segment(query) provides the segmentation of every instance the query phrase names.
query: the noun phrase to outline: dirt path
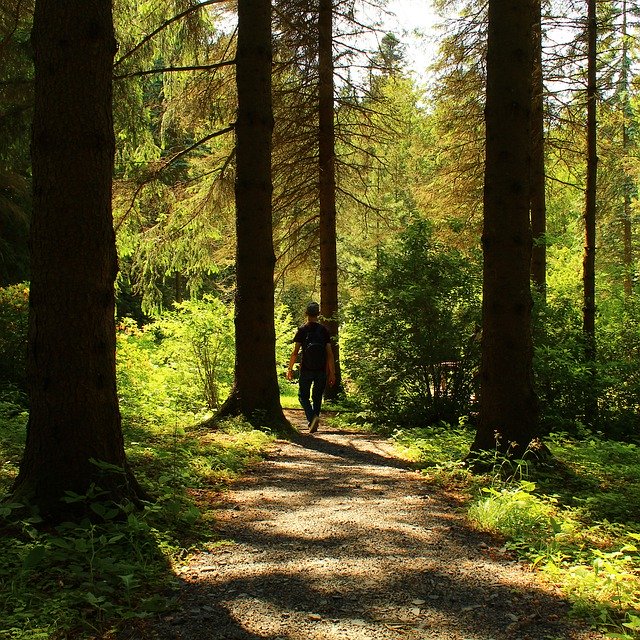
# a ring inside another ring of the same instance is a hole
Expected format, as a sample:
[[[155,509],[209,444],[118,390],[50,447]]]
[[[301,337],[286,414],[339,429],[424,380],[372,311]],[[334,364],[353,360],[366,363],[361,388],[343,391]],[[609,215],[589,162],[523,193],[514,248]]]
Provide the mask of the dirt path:
[[[249,475],[233,485],[219,514],[218,527],[224,537],[236,542],[197,556],[181,576],[181,611],[164,619],[155,629],[160,640],[427,640],[431,639],[484,640],[495,639],[546,640],[602,638],[568,621],[566,603],[496,547],[494,540],[470,530],[454,500],[395,458],[384,438],[321,428],[315,436],[303,434],[294,442],[279,441],[267,460]]]

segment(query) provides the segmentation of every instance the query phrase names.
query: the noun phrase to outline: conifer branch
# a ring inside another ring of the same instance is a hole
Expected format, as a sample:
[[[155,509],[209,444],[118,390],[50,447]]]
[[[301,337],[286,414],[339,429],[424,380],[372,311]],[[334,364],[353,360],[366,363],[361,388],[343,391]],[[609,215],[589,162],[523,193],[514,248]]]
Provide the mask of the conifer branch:
[[[193,71],[217,69],[222,67],[235,65],[235,59],[232,59],[216,63],[203,65],[193,65],[178,67],[167,67],[136,71],[123,74],[114,75],[114,79],[122,79],[149,75],[168,72]]]
[[[159,167],[150,172],[146,178],[136,187],[127,210],[115,225],[115,230],[118,231],[120,227],[133,209],[136,199],[144,187],[151,182],[159,177],[163,171],[183,157],[203,144],[216,137],[218,137],[234,130],[236,125],[232,124],[225,128],[214,132],[202,138],[183,150],[173,155]],[[222,169],[224,170],[228,164],[228,160]]]
[[[114,63],[114,68],[118,67],[123,62],[139,50],[148,42],[167,27],[186,16],[206,6],[214,4],[220,4],[228,1],[226,0],[204,0],[203,2],[192,6],[180,13],[165,21],[153,31],[142,39],[140,42],[127,52]]]

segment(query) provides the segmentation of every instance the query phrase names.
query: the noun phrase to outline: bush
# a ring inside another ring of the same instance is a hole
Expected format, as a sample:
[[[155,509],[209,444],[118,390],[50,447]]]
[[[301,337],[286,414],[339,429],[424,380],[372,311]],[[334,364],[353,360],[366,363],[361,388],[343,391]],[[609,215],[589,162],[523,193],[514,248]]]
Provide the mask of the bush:
[[[592,372],[585,361],[581,311],[579,303],[557,298],[536,305],[534,340],[535,351],[534,370],[537,391],[540,401],[542,423],[545,432],[564,431],[578,436],[584,432],[580,425],[586,425],[613,438],[637,437],[640,425],[640,306],[636,300],[620,301],[609,299],[600,304],[597,322],[597,360]],[[598,415],[586,415],[585,408],[593,394],[598,398]]]
[[[139,330],[133,322],[120,322],[117,346],[118,384],[121,408],[124,415],[160,423],[171,419],[172,414],[177,415],[187,412],[196,415],[206,410],[213,411],[217,408],[221,396],[231,385],[233,373],[233,319],[231,310],[214,297],[206,297],[202,300],[182,302],[176,305],[173,311],[164,313],[161,318]]]
[[[579,307],[566,299],[555,299],[544,304],[541,300],[536,302],[534,317],[534,359],[533,363],[536,391],[540,399],[541,421],[545,434],[554,431],[566,431],[577,435],[577,428],[586,421],[585,411],[587,392],[593,390],[593,378],[585,362],[582,323]]]
[[[200,419],[203,412],[215,412],[224,400],[232,385],[234,373],[234,334],[233,309],[216,298],[206,295],[203,299],[176,303],[174,308],[140,330],[133,321],[123,321],[118,325],[117,346],[118,384],[121,410],[126,417],[162,423],[186,412]],[[276,347],[278,360],[286,370],[292,332],[290,317],[280,307],[276,312]]]
[[[546,544],[554,536],[554,517],[556,510],[554,505],[548,501],[533,494],[534,484],[523,480],[518,486],[499,489],[493,488],[487,488],[483,489],[485,496],[469,508],[469,517],[484,530],[499,533],[509,538],[529,544]]]
[[[395,241],[381,249],[377,268],[361,275],[362,291],[347,309],[344,332],[345,366],[364,405],[380,419],[392,420],[398,424],[434,423],[440,420],[453,423],[472,410],[475,396],[474,378],[478,363],[479,343],[476,326],[479,315],[477,275],[463,256],[432,241],[427,223],[420,221],[413,224]]]
[[[26,391],[27,385],[27,376],[26,372],[27,354],[28,310],[29,289],[27,284],[19,284],[0,289],[0,387],[14,387],[22,391]]]

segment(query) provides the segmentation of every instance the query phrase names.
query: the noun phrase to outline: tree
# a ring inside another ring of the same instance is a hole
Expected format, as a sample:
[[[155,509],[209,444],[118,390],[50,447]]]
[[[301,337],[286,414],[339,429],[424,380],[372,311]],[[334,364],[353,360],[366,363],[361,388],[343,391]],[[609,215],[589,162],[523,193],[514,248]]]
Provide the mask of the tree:
[[[587,360],[592,361],[595,357],[595,255],[597,167],[597,124],[596,120],[597,78],[597,39],[596,4],[595,0],[588,0],[587,33],[588,42],[587,65],[587,124],[586,128],[587,142],[586,158],[587,165],[584,218],[585,226],[585,249],[583,267],[584,304],[583,327],[585,335],[586,353]]]
[[[625,156],[629,154],[631,147],[630,133],[631,109],[629,96],[630,88],[630,69],[631,63],[629,55],[628,14],[627,0],[623,0],[622,11],[622,50],[620,88],[622,95],[622,151]],[[628,174],[628,170],[625,170],[623,188],[623,211],[622,215],[623,235],[623,241],[624,289],[626,297],[630,298],[633,293],[633,250],[631,212],[631,204],[634,185]]]
[[[333,388],[327,387],[326,396],[335,398],[341,387],[338,335],[338,284],[336,218],[335,132],[334,123],[334,75],[333,52],[333,0],[319,0],[318,27],[318,54],[319,76],[318,101],[319,123],[319,190],[320,220],[319,229],[321,292],[321,310],[333,340],[336,377],[336,382]]]
[[[585,361],[591,372],[595,382],[596,333],[596,305],[595,301],[596,289],[595,257],[596,251],[596,209],[597,187],[597,124],[596,120],[597,80],[597,41],[596,0],[588,0],[587,31],[587,88],[586,97],[587,111],[586,134],[586,181],[584,214],[585,236],[583,263],[583,330],[585,345]],[[586,397],[585,413],[588,420],[593,419],[597,412],[597,397],[594,385]]]
[[[274,127],[271,88],[272,45],[271,40],[271,0],[241,0],[238,4],[238,38],[236,60],[236,76],[238,96],[238,109],[236,125],[236,174],[235,189],[236,211],[236,268],[235,323],[236,351],[234,384],[229,397],[218,415],[241,415],[260,424],[283,428],[289,426],[281,409],[275,359],[274,278],[275,256],[273,244],[272,217],[271,136]]]
[[[35,60],[35,104],[32,139],[34,210],[30,235],[31,277],[28,362],[30,382],[30,411],[26,447],[13,491],[16,496],[31,499],[48,518],[61,518],[70,507],[60,500],[68,490],[84,495],[94,482],[113,499],[134,498],[141,492],[126,463],[116,387],[115,360],[114,284],[117,262],[111,207],[111,186],[115,146],[112,115],[112,63],[116,49],[110,1],[88,4],[80,0],[61,3],[54,0],[36,0],[32,38]]]
[[[545,175],[544,130],[544,84],[542,58],[542,21],[541,0],[534,0],[534,21],[533,25],[534,49],[533,99],[532,112],[532,165],[531,188],[531,221],[533,240],[531,267],[531,278],[538,292],[544,296],[546,288],[546,215]]]
[[[489,0],[486,106],[486,150],[482,246],[484,255],[483,280],[481,382],[479,423],[472,451],[498,449],[521,456],[537,433],[538,425],[537,399],[533,388],[530,271],[532,239],[529,217],[531,166],[531,120],[533,59],[532,44],[532,3],[515,0]]]

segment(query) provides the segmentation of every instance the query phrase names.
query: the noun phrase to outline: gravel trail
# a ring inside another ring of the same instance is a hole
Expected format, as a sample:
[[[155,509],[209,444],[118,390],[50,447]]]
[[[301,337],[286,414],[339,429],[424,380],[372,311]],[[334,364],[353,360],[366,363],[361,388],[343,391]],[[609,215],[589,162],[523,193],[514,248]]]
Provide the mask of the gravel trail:
[[[155,625],[155,636],[160,640],[527,640],[584,640],[604,637],[567,618],[568,606],[557,593],[521,564],[513,561],[493,538],[470,529],[455,498],[427,482],[404,462],[395,458],[386,439],[374,435],[333,430],[322,426],[315,436],[303,433],[294,442],[278,441],[265,461],[225,492],[216,527],[224,538],[234,542],[196,556],[182,572],[179,598],[181,608]],[[300,423],[300,414],[288,411],[290,420]]]

